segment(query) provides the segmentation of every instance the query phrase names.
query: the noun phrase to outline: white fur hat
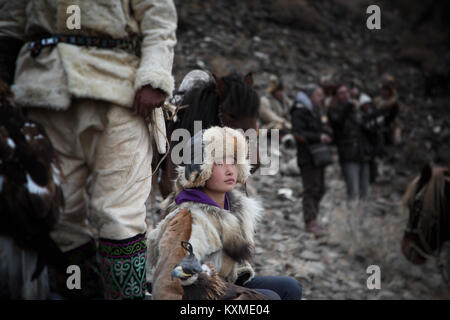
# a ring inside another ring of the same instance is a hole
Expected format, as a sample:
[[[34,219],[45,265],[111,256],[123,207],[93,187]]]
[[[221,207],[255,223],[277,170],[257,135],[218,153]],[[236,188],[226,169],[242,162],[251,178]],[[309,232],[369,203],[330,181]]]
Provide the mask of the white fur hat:
[[[233,157],[238,169],[237,183],[244,183],[250,174],[251,166],[247,158],[248,152],[248,146],[244,136],[240,131],[226,127],[220,127],[216,126],[208,129],[197,132],[187,143],[191,145],[191,152],[190,163],[183,163],[177,167],[178,176],[176,182],[177,189],[200,187],[205,186],[206,181],[211,177],[214,161],[218,159],[222,160],[224,156],[229,156]]]

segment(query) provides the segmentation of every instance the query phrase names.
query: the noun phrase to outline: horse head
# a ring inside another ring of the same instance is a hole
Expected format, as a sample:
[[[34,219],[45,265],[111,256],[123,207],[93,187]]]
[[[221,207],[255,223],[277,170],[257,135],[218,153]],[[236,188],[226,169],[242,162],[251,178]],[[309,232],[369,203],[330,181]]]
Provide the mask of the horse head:
[[[252,73],[250,72],[242,78],[235,75],[233,75],[222,78],[213,75],[215,80],[217,94],[220,98],[220,105],[218,115],[221,126],[226,126],[235,129],[242,129],[244,132],[250,129],[256,130],[255,134],[258,135],[258,124],[259,96],[253,88],[254,82]],[[260,165],[260,160],[259,156],[258,145],[256,145],[256,148],[251,148],[252,150],[256,149],[257,159],[252,168],[252,173],[256,171]]]
[[[404,197],[404,206],[409,210],[409,217],[407,227],[403,236],[401,248],[404,255],[407,259],[415,264],[424,264],[429,256],[438,256],[440,248],[443,242],[450,239],[450,169],[426,164],[420,175],[414,179],[408,187]]]
[[[201,121],[201,129],[207,129],[213,126],[226,126],[235,129],[242,129],[244,132],[250,129],[258,130],[257,123],[259,108],[259,97],[257,93],[253,88],[253,78],[251,72],[244,77],[234,74],[223,77],[219,77],[204,71],[191,71],[185,78],[182,83],[178,104],[186,107],[178,111],[177,121],[167,126],[167,132],[169,139],[173,130],[180,129],[186,129],[192,137],[196,132],[195,121]],[[161,166],[163,183],[160,186],[160,191],[164,198],[173,190],[173,181],[176,175],[175,170],[175,166],[168,156],[168,160]],[[257,157],[257,163],[252,169],[252,173],[259,167],[259,157]],[[171,149],[178,141],[171,141]]]
[[[251,72],[241,79],[236,75],[232,75],[221,78],[214,75],[213,76],[215,80],[216,92],[219,98],[221,107],[218,114],[221,125],[233,128],[234,129],[242,129],[245,131],[249,129],[257,129],[257,121],[259,105],[259,96],[253,88],[254,80]]]

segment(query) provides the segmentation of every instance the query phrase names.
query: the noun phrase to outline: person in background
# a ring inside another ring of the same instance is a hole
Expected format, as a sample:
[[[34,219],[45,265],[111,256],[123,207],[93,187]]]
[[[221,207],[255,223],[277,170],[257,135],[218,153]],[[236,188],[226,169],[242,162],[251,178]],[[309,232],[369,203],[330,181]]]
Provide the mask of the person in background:
[[[356,101],[358,104],[361,95],[364,94],[364,86],[362,82],[358,79],[357,78],[353,78],[350,82],[350,97]]]
[[[291,111],[293,134],[303,137],[304,141],[297,141],[297,161],[298,165],[301,169],[302,180],[304,189],[303,198],[303,215],[306,231],[312,233],[317,236],[321,236],[326,233],[326,229],[317,222],[320,204],[320,202],[325,192],[325,166],[315,166],[309,147],[309,145],[321,143],[329,145],[332,141],[330,129],[326,127],[323,121],[321,107],[322,109],[325,96],[321,87],[315,84],[309,84],[302,91],[298,92],[295,103]]]
[[[344,178],[346,184],[349,207],[353,207],[360,199],[366,199],[369,193],[370,177],[370,163],[371,153],[367,151],[369,150],[363,129],[363,115],[357,104],[351,99],[349,91],[345,85],[338,85],[336,95],[332,104],[328,110],[328,116],[333,132],[334,140],[338,149],[339,159]]]
[[[374,104],[376,108],[387,115],[385,120],[383,129],[385,142],[388,145],[398,145],[401,141],[401,127],[400,123],[398,119],[398,115],[400,110],[400,106],[397,93],[396,84],[395,78],[391,74],[386,74],[382,76],[380,91],[380,95],[374,99]]]
[[[320,78],[320,85],[322,88],[324,92],[325,98],[323,104],[326,110],[329,106],[330,106],[336,93],[336,85],[333,79],[333,75],[325,75]]]
[[[260,128],[265,129],[278,129],[282,131],[281,137],[284,133],[284,132],[291,129],[289,110],[291,106],[292,102],[285,93],[282,81],[276,75],[271,75],[270,80],[270,84],[266,90],[266,94],[261,97],[260,102],[259,115],[261,124]]]
[[[370,173],[370,183],[374,183],[378,174],[378,164],[377,157],[381,157],[383,154],[384,141],[382,129],[385,119],[385,115],[374,107],[372,98],[365,93],[361,93],[358,102],[358,106],[362,113],[363,119],[363,131],[367,143],[365,144],[366,152],[369,157]]]

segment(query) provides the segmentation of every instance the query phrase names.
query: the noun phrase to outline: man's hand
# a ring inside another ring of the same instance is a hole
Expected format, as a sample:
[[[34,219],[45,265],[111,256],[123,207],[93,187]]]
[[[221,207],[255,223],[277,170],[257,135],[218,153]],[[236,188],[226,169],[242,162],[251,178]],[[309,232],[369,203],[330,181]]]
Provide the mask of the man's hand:
[[[151,113],[154,108],[160,107],[163,105],[167,95],[165,92],[158,88],[154,88],[150,85],[146,85],[137,90],[135,96],[133,106],[133,115],[139,115],[143,117],[147,123],[151,122]]]
[[[283,124],[284,128],[288,129],[289,130],[293,129],[292,128],[292,127],[291,123],[285,120],[284,122],[283,120]]]
[[[299,135],[292,132],[292,136],[293,135],[295,140],[300,143],[305,144],[307,144],[307,140],[302,136]]]

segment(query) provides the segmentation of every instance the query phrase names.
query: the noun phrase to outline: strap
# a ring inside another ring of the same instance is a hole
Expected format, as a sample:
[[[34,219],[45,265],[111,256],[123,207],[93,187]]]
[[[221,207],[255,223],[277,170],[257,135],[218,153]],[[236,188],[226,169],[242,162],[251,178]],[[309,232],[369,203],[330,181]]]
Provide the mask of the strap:
[[[43,38],[35,41],[31,41],[29,44],[30,53],[32,57],[37,57],[40,53],[43,47],[55,46],[59,43],[66,43],[79,46],[91,46],[101,48],[117,48],[132,51],[134,54],[138,46],[137,41],[133,40],[123,39],[112,39],[96,37],[85,36],[77,35],[66,35],[62,34]]]

